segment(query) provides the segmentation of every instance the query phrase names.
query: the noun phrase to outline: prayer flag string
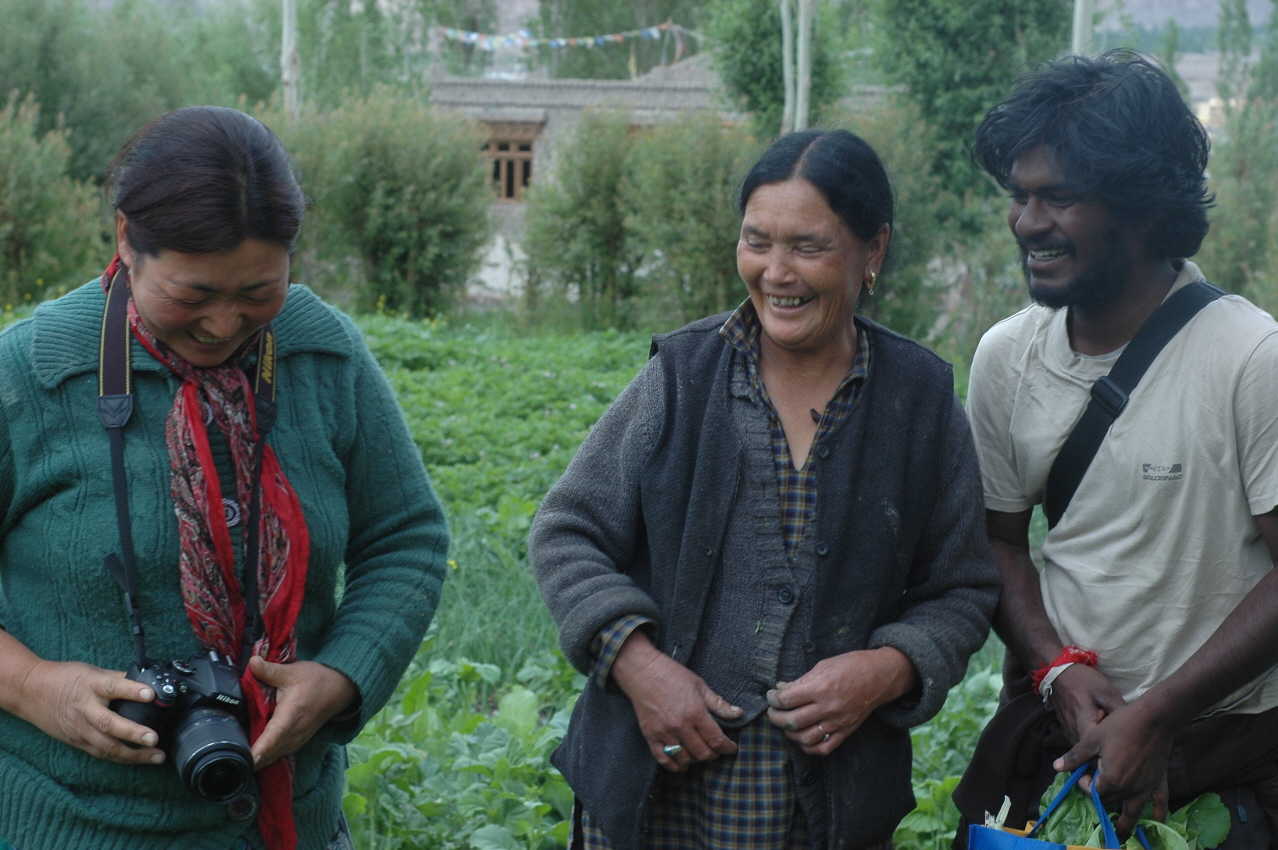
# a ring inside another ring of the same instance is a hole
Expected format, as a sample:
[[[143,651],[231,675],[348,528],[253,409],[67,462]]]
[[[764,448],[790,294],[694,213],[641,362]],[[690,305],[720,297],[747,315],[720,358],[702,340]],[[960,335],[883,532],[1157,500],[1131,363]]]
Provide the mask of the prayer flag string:
[[[510,34],[502,35],[463,30],[449,27],[439,27],[440,34],[446,40],[473,46],[478,49],[491,52],[499,48],[533,48],[548,47],[554,49],[573,47],[591,48],[638,39],[658,41],[668,30],[678,36],[691,33],[678,25],[668,21],[662,24],[622,32],[590,36],[545,38],[537,37],[526,28]]]

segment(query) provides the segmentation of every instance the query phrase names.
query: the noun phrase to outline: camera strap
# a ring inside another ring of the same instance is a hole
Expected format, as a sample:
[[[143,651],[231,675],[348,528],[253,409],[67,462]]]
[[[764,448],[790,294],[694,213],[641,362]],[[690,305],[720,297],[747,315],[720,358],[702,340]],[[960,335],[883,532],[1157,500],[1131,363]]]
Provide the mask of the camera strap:
[[[139,667],[144,666],[146,659],[144,630],[138,600],[138,577],[128,504],[128,494],[124,460],[123,432],[132,415],[134,406],[131,361],[131,333],[128,316],[129,293],[127,270],[121,263],[108,285],[101,329],[98,374],[97,414],[109,433],[112,476],[120,541],[120,556],[110,552],[105,558],[107,569],[123,590],[126,609],[135,639]],[[257,362],[252,381],[257,435],[254,457],[244,567],[241,581],[245,610],[239,667],[242,672],[257,640],[261,637],[262,625],[259,609],[257,576],[260,559],[261,468],[265,441],[277,418],[276,390],[277,343],[272,327],[269,323],[261,330],[257,350]]]

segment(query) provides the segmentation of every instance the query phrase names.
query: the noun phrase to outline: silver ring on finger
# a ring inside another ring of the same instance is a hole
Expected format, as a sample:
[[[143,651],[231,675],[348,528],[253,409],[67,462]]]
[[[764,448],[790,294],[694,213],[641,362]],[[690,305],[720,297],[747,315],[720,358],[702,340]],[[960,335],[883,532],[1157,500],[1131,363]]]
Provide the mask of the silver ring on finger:
[[[682,745],[678,743],[667,745],[662,747],[662,752],[667,756],[672,758],[680,754],[684,749]]]
[[[831,736],[831,734],[826,732],[823,736],[822,741],[823,743],[829,740]]]

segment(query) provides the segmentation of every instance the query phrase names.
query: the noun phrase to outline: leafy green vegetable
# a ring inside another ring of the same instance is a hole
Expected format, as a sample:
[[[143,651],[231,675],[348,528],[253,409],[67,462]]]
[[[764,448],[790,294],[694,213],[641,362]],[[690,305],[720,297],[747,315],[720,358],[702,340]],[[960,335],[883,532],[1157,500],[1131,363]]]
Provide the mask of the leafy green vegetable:
[[[1228,835],[1231,823],[1228,811],[1217,794],[1209,793],[1197,798],[1184,807],[1170,814],[1165,824],[1151,819],[1152,807],[1147,805],[1145,815],[1138,822],[1155,850],[1208,850],[1219,846]],[[1038,835],[1042,840],[1060,844],[1102,848],[1103,842],[1100,820],[1090,797],[1075,788],[1066,796]],[[1045,792],[1039,808],[1044,811],[1064,785],[1068,776],[1062,772]],[[1125,850],[1143,850],[1134,832],[1124,845]]]
[[[1185,834],[1190,843],[1190,848],[1217,848],[1229,834],[1231,822],[1228,810],[1217,794],[1205,794],[1169,816],[1169,824],[1183,823]]]
[[[1064,798],[1037,836],[1043,840],[1059,844],[1087,846],[1091,835],[1099,826],[1100,822],[1090,798],[1075,789]],[[1047,807],[1060,791],[1068,778],[1068,774],[1061,773],[1045,792],[1040,805],[1040,811],[1045,811]]]

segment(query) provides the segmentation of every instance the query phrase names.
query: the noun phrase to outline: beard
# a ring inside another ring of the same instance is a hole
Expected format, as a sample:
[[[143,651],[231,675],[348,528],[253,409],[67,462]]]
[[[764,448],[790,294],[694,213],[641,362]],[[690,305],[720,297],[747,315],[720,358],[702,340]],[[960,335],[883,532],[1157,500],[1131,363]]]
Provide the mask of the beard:
[[[1050,286],[1035,284],[1028,266],[1029,246],[1024,241],[1017,239],[1022,253],[1022,268],[1031,298],[1037,303],[1054,310],[1071,307],[1093,307],[1113,301],[1121,291],[1130,274],[1130,261],[1117,232],[1109,230],[1104,237],[1105,250],[1087,266],[1076,271],[1075,275],[1062,286]],[[1054,248],[1063,247],[1073,252],[1073,247],[1069,244],[1049,247]],[[1041,250],[1050,246],[1037,246]]]

